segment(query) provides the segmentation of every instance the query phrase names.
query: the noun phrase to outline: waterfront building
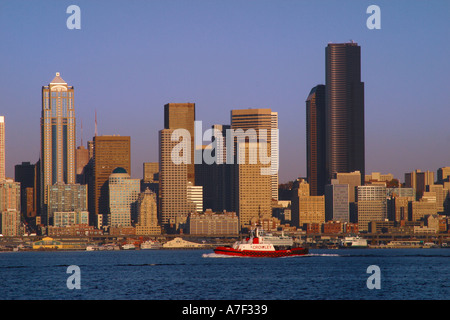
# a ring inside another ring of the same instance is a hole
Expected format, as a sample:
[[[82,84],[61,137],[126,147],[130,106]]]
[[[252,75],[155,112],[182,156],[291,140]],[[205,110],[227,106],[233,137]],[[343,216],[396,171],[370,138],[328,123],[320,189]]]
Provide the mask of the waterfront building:
[[[310,188],[311,196],[324,195],[327,182],[326,169],[326,149],[325,102],[325,85],[318,85],[311,89],[306,101],[306,132],[307,178]]]
[[[409,220],[412,221],[417,221],[422,220],[425,216],[429,215],[433,215],[437,214],[437,208],[436,201],[434,201],[430,199],[421,199],[418,201],[413,201],[409,203]]]
[[[332,179],[330,184],[325,186],[325,220],[327,221],[334,220],[332,221],[350,222],[349,199],[348,192],[349,194],[349,188],[348,184],[339,184],[337,180]]]
[[[5,118],[4,116],[0,116],[0,182],[4,180],[5,180],[6,176],[5,157],[5,149],[6,151],[5,144]]]
[[[75,184],[75,156],[76,128],[74,98],[74,90],[73,86],[69,86],[61,77],[58,71],[55,77],[47,86],[42,86],[42,109],[40,123],[41,131],[40,174],[41,181],[40,190],[41,192],[40,197],[41,213],[44,223],[49,222],[47,209],[48,203],[48,187],[57,183]]]
[[[377,185],[369,185],[365,186],[356,186],[357,194],[357,211],[358,225],[359,231],[369,231],[369,222],[374,221],[384,221],[387,217],[387,210],[386,187]]]
[[[58,227],[64,227],[76,225],[89,225],[89,215],[88,211],[72,211],[70,212],[53,212],[53,226]],[[50,232],[49,235],[51,235]]]
[[[159,226],[157,212],[157,198],[156,193],[147,188],[144,192],[140,193],[137,202],[137,212],[138,216],[136,228],[136,235],[157,235],[161,234],[161,227]]]
[[[93,159],[93,177],[89,181],[89,210],[91,217],[91,221],[96,221],[99,228],[103,223],[103,217],[106,217],[109,212],[109,194],[108,183],[110,176],[116,168],[120,167],[125,169],[126,172],[131,172],[131,158],[130,154],[131,148],[130,136],[108,135],[103,135],[93,137],[94,152]]]
[[[325,50],[326,56],[326,81],[325,86],[326,91],[325,95],[326,107],[326,141],[327,177],[329,182],[333,178],[334,174],[339,172],[344,173],[359,171],[361,175],[360,185],[364,183],[365,171],[365,140],[364,117],[364,84],[361,80],[361,47],[353,41],[349,43],[329,43]]]
[[[61,182],[48,186],[48,212],[46,224],[48,226],[59,226],[66,221],[70,221],[89,224],[85,217],[80,219],[79,215],[83,212],[83,217],[88,210],[87,205],[88,205],[87,194],[87,186],[78,184],[66,184]],[[56,222],[55,219],[55,213],[59,213]],[[68,217],[73,214],[73,219]],[[64,213],[74,213],[65,215]]]
[[[203,213],[191,213],[189,216],[189,232],[191,235],[208,236],[223,236],[228,235],[235,236],[239,234],[239,219],[235,212],[231,212],[215,213],[211,211],[206,211]]]
[[[134,225],[137,221],[137,203],[140,192],[140,179],[132,179],[125,169],[119,166],[118,168],[114,169],[108,180],[109,196],[109,213],[107,217],[107,225],[114,227],[126,227]]]

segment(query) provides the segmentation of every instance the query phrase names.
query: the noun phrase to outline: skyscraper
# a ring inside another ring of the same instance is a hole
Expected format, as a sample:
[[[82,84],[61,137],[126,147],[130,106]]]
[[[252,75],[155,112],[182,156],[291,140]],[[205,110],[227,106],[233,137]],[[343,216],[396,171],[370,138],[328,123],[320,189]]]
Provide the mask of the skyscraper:
[[[307,154],[307,178],[310,188],[311,196],[323,195],[325,190],[325,186],[327,182],[326,171],[326,143],[325,136],[326,132],[325,119],[325,85],[316,85],[310,92],[306,101],[306,120]]]
[[[114,169],[112,173],[109,177],[108,187],[109,189],[109,204],[108,225],[114,227],[125,227],[133,225],[137,222],[137,203],[140,192],[140,179],[131,179],[130,176],[124,168],[119,167]]]
[[[190,162],[187,167],[188,173],[188,181],[192,182],[192,184],[195,184],[195,168],[194,164],[195,144],[195,103],[169,103],[164,106],[164,129],[184,129],[188,130],[191,138],[190,145]]]
[[[251,222],[252,218],[258,217],[265,218],[271,217],[272,185],[272,174],[279,174],[269,171],[272,165],[277,165],[278,159],[272,160],[272,141],[271,137],[272,129],[273,117],[271,109],[241,109],[241,110],[231,110],[231,128],[237,138],[234,142],[235,147],[234,184],[234,198],[236,211],[239,217],[241,227],[248,227]],[[261,154],[269,158],[270,162],[266,164],[262,162]],[[252,137],[251,130],[256,136]],[[264,168],[268,170],[263,174]],[[227,150],[227,154],[232,151]],[[264,131],[266,135],[264,138]]]
[[[5,180],[5,125],[4,116],[0,116],[0,182],[4,180]]]
[[[131,172],[130,145],[130,136],[119,136],[103,135],[94,137],[94,158],[93,179],[91,179],[92,185],[88,188],[89,196],[89,211],[93,219],[92,221],[97,221],[94,219],[100,217],[95,215],[105,215],[104,218],[109,211],[109,199],[108,180],[113,171],[118,167],[124,168],[127,172]]]
[[[159,161],[160,165],[159,172],[159,195],[160,199],[159,203],[160,207],[160,222],[162,226],[167,227],[170,225],[174,226],[180,216],[187,215],[188,213],[187,191],[188,179],[188,164],[184,163],[175,163],[172,159],[172,151],[179,142],[171,139],[174,129],[164,129],[159,131]]]
[[[350,43],[329,44],[326,48],[326,114],[327,182],[330,182],[334,174],[338,172],[346,172],[361,171],[361,183],[364,184],[365,170],[364,97],[364,84],[361,80],[361,47],[356,43],[352,42]]]
[[[46,217],[47,213],[48,197],[48,186],[57,183],[63,182],[67,184],[71,184],[75,183],[75,156],[76,130],[74,100],[74,88],[70,86],[60,77],[60,73],[57,72],[55,78],[51,81],[49,85],[42,87],[42,109],[40,122],[41,130],[41,160],[40,164],[41,178],[41,213],[44,217],[43,221],[47,221]]]

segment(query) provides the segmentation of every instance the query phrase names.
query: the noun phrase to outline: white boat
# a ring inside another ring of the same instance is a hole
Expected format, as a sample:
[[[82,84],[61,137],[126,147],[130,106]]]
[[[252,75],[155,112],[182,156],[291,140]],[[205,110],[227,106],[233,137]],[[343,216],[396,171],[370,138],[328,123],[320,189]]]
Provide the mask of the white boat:
[[[133,244],[126,244],[122,246],[122,249],[125,250],[132,250],[136,249],[135,245]]]
[[[346,237],[340,241],[340,247],[347,248],[364,248],[368,246],[367,240],[362,238],[358,236],[350,236]]]
[[[160,242],[156,241],[149,240],[144,242],[143,242],[140,247],[142,249],[158,249],[162,248],[162,244]]]
[[[86,247],[86,251],[95,251],[99,250],[99,247],[94,245],[90,245]]]

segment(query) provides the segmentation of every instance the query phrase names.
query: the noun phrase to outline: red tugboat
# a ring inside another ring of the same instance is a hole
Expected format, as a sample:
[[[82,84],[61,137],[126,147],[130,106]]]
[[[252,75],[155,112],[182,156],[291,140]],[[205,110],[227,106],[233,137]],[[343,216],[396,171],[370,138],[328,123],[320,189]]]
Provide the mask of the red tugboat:
[[[276,257],[299,256],[308,254],[308,249],[301,247],[294,247],[293,241],[292,237],[284,236],[273,236],[269,234],[266,235],[259,227],[256,227],[248,238],[235,242],[232,247],[225,247],[223,246],[215,248],[214,251],[217,254],[232,256],[247,257],[270,257],[274,258]]]

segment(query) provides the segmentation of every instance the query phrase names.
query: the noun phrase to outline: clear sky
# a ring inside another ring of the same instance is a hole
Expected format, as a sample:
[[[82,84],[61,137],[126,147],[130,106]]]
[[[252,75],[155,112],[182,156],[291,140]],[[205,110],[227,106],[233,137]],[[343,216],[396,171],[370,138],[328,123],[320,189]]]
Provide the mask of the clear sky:
[[[353,40],[362,47],[362,79],[365,83],[366,172],[392,173],[403,182],[405,173],[416,169],[436,171],[439,167],[450,166],[450,43],[450,1],[404,1],[354,0],[350,1],[256,0],[158,0],[85,1],[73,0],[24,1],[0,0],[0,115],[5,115],[7,176],[14,177],[14,166],[24,161],[36,162],[39,157],[39,123],[41,108],[41,87],[48,84],[58,71],[65,81],[74,86],[78,145],[81,139],[80,126],[82,120],[84,145],[94,134],[94,115],[97,110],[98,134],[116,134],[132,136],[132,177],[142,178],[142,162],[158,162],[158,131],[163,128],[163,105],[170,102],[196,102],[196,120],[202,120],[204,130],[214,124],[229,124],[231,109],[254,108],[270,108],[279,114],[280,142],[280,183],[306,175],[306,146],[305,101],[311,87],[325,82],[325,48],[329,42],[346,42]],[[74,4],[81,8],[81,30],[70,30],[66,27],[67,7]],[[367,7],[374,4],[381,8],[381,30],[371,30],[366,27]]]

